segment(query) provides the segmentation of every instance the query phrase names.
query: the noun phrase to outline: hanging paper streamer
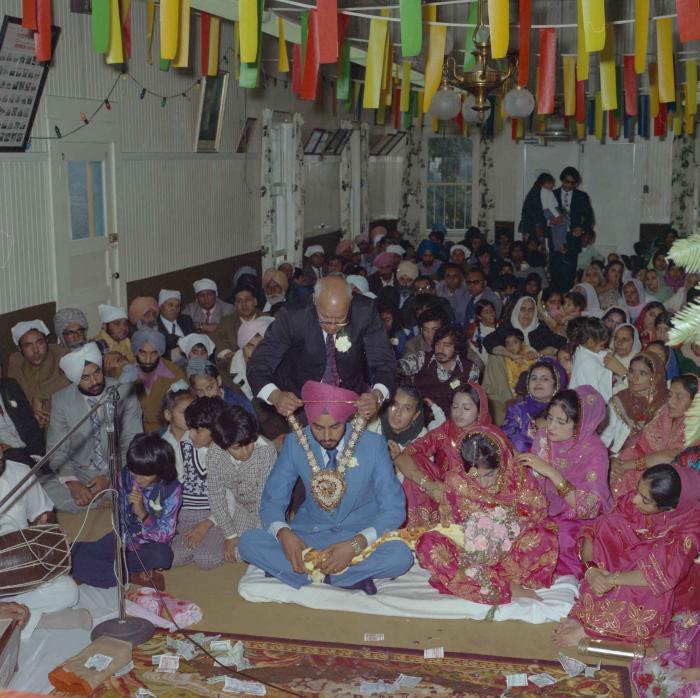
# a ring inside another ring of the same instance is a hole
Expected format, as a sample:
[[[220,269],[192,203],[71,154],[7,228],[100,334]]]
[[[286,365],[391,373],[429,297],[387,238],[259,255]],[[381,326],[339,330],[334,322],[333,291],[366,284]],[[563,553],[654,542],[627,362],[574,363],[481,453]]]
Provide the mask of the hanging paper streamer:
[[[635,0],[635,22],[634,26],[635,36],[635,40],[634,69],[637,74],[642,74],[646,69],[649,20],[649,0]]]
[[[595,99],[591,100],[587,100],[587,106],[586,119],[588,135],[595,135]]]
[[[586,47],[586,41],[584,28],[583,7],[583,0],[577,0],[577,81],[587,80],[589,76],[589,53]]]
[[[675,85],[673,55],[673,31],[672,18],[657,19],[657,51],[659,94],[659,101],[663,103],[673,102],[675,98]]]
[[[257,32],[258,36],[257,45],[257,53],[253,62],[245,62],[241,59],[239,73],[239,86],[245,88],[251,89],[257,87],[259,83],[260,64],[262,49],[262,41],[261,37],[262,29],[262,18],[264,6],[264,0],[258,0],[258,5],[256,14],[257,18]],[[218,47],[216,56],[218,56]]]
[[[585,121],[583,122],[576,122],[576,136],[577,140],[582,141],[586,139],[586,125]]]
[[[697,64],[695,60],[690,60],[686,62],[686,95],[685,99],[686,105],[686,115],[694,116],[697,112]]]
[[[684,43],[700,39],[700,2],[697,0],[676,0],[676,9],[678,17],[678,28],[680,41]]]
[[[105,61],[109,64],[116,64],[123,63],[123,53],[122,34],[120,20],[119,4],[117,0],[110,0],[110,36],[109,45]]]
[[[179,13],[179,24],[178,45],[175,57],[173,61],[173,67],[178,68],[185,68],[189,66],[190,40],[190,0],[179,0],[180,4]]]
[[[488,16],[491,46],[492,59],[504,58],[507,53],[509,41],[509,0],[488,0]]]
[[[300,97],[303,100],[308,100],[312,101],[316,99],[318,90],[319,63],[320,61],[320,42],[318,18],[318,14],[316,10],[309,11],[309,30]]]
[[[537,114],[549,114],[554,112],[554,104],[556,73],[556,30],[552,28],[539,29],[540,43],[539,41],[540,53],[539,76],[537,95]]]
[[[563,57],[564,89],[564,114],[567,116],[573,116],[576,112],[576,57],[567,55]]]
[[[38,27],[37,22],[37,0],[22,0],[22,21],[21,26],[26,29],[36,31]]]
[[[300,13],[301,36],[302,58],[302,78],[303,76],[303,67],[305,64],[308,39],[309,14],[306,10]]]
[[[411,91],[409,98],[409,107],[402,115],[402,127],[405,131],[412,126],[413,112],[413,106],[415,101],[416,95],[415,91]],[[403,99],[403,91],[402,93],[402,101]]]
[[[174,59],[177,52],[178,42],[179,12],[179,0],[160,0],[160,58],[170,60]]]
[[[630,139],[632,132],[632,117],[625,115],[623,122],[623,135],[625,139]]]
[[[403,57],[411,57],[418,56],[422,49],[422,15],[421,0],[399,0],[400,24],[401,49]]]
[[[384,63],[388,30],[388,21],[384,19],[371,19],[370,25],[363,100],[363,108],[368,109],[375,109],[379,107],[380,98],[384,75]]]
[[[211,15],[210,25],[209,48],[207,67],[207,76],[215,76],[218,74],[219,60],[220,26],[220,18]]]
[[[401,96],[400,111],[405,112],[410,109],[411,89],[411,63],[405,60],[402,65]]]
[[[346,101],[350,99],[351,93],[351,76],[350,53],[351,45],[349,40],[345,40],[342,46],[340,64],[340,74],[336,86],[336,98],[342,101]]]
[[[684,131],[685,135],[690,136],[694,136],[695,124],[695,117],[686,111],[684,123]]]
[[[319,36],[319,60],[321,64],[337,63],[339,56],[338,29],[338,17],[337,0],[317,0],[317,17]]]
[[[418,90],[418,97],[417,101],[418,107],[417,120],[418,118],[418,124],[421,129],[423,128],[424,116],[424,90]]]
[[[209,47],[210,38],[211,16],[207,13],[202,12],[200,18],[200,29],[201,35],[200,50],[201,70],[203,75],[208,75],[208,69]]]
[[[657,137],[663,137],[666,135],[667,127],[667,106],[665,103],[661,103],[658,116],[654,120],[654,135]]]
[[[147,0],[147,61],[149,65],[153,65],[153,59],[152,50],[155,21],[155,4],[154,0]],[[204,12],[201,16],[204,17]]]
[[[284,27],[284,20],[282,17],[278,17],[278,72],[283,73],[289,73],[289,63]]]
[[[240,23],[235,21],[234,26],[233,60],[234,77],[236,81],[240,80]]]
[[[674,104],[674,115],[673,117],[672,126],[674,133],[680,135],[682,129],[682,125],[681,92],[678,92],[676,96],[676,100]]]
[[[120,15],[122,31],[124,53],[127,59],[131,58],[131,19],[132,15],[131,8],[131,0],[121,0],[120,7]]]
[[[294,44],[292,55],[293,60],[292,69],[292,90],[294,94],[299,95],[301,90],[302,64],[302,52],[300,44]]]
[[[399,128],[399,122],[400,110],[398,106],[400,104],[401,96],[401,89],[396,89],[394,97],[394,104],[395,106],[393,111],[394,117],[394,128],[397,129]]]
[[[465,53],[463,68],[466,71],[471,69],[476,64],[476,58],[471,52],[475,50],[475,47],[473,39],[474,27],[469,25],[466,30]],[[478,7],[478,3],[474,2],[469,4],[468,14],[466,23],[470,25],[475,25],[477,20]]]
[[[530,40],[531,26],[531,8],[532,0],[520,0],[519,7],[519,47],[518,70],[518,86],[524,87],[528,84],[529,68]]]
[[[110,0],[92,0],[91,26],[92,32],[92,48],[95,53],[103,54],[107,52],[109,46],[110,30]],[[35,0],[31,1],[35,4]]]
[[[589,53],[603,50],[606,40],[605,7],[604,0],[582,0],[583,22],[586,50]]]
[[[615,53],[615,39],[614,26],[609,24],[606,29],[606,39],[604,47],[600,55],[600,71],[601,91],[602,107],[604,111],[608,111],[617,109],[617,95],[616,76]]]
[[[609,138],[614,139],[618,137],[616,120],[615,111],[607,111],[608,117],[608,132]]]
[[[602,141],[604,136],[604,116],[602,106],[602,97],[600,92],[595,94],[594,109],[594,136],[600,141]]]
[[[258,52],[258,0],[239,0],[238,6],[239,10],[240,42],[241,62],[252,63],[256,61]]]
[[[649,95],[639,95],[638,112],[638,133],[641,137],[648,138],[649,136]]]
[[[442,75],[442,69],[446,40],[446,34],[447,26],[442,26],[430,25],[428,54],[425,71],[425,88],[423,109],[425,112],[429,111],[433,96],[437,90],[440,84]]]
[[[656,118],[659,112],[659,95],[658,76],[657,63],[650,63],[648,67],[649,91],[649,105],[651,117]]]
[[[624,82],[625,104],[625,113],[629,116],[637,116],[637,98],[636,75],[636,56],[628,55],[624,55]]]
[[[575,116],[575,120],[577,123],[581,123],[585,122],[586,116],[585,86],[585,81],[576,81],[576,97]]]
[[[40,62],[47,62],[51,60],[52,54],[52,39],[51,35],[52,15],[51,0],[37,0],[37,30],[34,35],[35,51],[36,60]]]

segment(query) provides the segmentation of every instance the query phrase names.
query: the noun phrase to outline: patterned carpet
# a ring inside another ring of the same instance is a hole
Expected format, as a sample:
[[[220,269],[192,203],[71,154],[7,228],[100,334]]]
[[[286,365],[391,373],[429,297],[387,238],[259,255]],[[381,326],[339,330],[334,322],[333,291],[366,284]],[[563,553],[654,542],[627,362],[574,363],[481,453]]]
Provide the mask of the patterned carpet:
[[[591,679],[582,677],[568,678],[558,662],[539,660],[532,661],[446,652],[443,659],[424,659],[422,650],[310,642],[229,634],[221,634],[221,638],[244,642],[245,656],[254,666],[238,679],[264,682],[267,696],[355,696],[370,695],[362,683],[383,681],[391,685],[400,674],[423,679],[417,687],[373,695],[409,696],[413,697],[428,696],[499,697],[506,689],[505,674],[525,673],[529,675],[547,673],[559,681],[555,684],[541,689],[534,686],[508,689],[508,696],[547,696],[559,698],[578,696],[620,698],[632,696],[626,667],[605,666]],[[189,662],[181,659],[179,671],[172,673],[157,673],[150,657],[172,651],[165,647],[168,635],[159,631],[149,642],[134,648],[134,670],[101,686],[90,695],[96,698],[113,698],[136,695],[139,688],[146,688],[159,698],[178,698],[195,695],[215,697],[233,694],[222,692],[223,682],[208,684],[205,679],[226,674],[226,669],[212,664],[212,660],[201,652]],[[172,634],[171,638],[183,638],[182,634]]]

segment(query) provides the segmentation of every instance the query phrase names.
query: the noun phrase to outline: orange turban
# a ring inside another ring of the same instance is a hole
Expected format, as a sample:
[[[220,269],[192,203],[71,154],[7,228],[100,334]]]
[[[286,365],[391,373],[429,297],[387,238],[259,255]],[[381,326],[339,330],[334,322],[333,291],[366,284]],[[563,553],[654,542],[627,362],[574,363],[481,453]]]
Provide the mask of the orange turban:
[[[129,320],[134,326],[141,320],[148,310],[153,309],[156,318],[159,313],[159,308],[157,300],[153,297],[141,296],[133,299],[129,305],[128,312]]]
[[[262,282],[263,289],[266,289],[271,280],[282,288],[284,293],[286,293],[289,284],[289,280],[286,274],[283,272],[273,268],[269,268],[263,273]]]
[[[309,423],[313,422],[322,414],[328,414],[340,422],[347,422],[357,411],[355,404],[359,397],[355,392],[315,381],[307,381],[303,386],[301,392],[301,399],[305,402],[304,409]]]

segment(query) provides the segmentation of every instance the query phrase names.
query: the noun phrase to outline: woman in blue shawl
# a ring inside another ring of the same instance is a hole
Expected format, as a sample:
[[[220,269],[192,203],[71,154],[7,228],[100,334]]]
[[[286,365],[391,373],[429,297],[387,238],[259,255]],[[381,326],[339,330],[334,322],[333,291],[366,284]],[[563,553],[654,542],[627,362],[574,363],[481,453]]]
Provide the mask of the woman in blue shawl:
[[[419,274],[435,279],[439,270],[443,263],[439,258],[440,252],[439,246],[433,240],[424,239],[419,245],[416,253],[418,264]]]

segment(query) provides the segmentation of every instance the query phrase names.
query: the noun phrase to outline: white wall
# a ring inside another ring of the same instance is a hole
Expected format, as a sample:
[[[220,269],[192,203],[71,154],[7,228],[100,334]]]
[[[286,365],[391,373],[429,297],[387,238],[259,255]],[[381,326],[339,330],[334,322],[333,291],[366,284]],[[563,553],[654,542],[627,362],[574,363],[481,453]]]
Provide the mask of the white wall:
[[[382,218],[398,218],[400,210],[401,188],[404,158],[402,154],[392,155],[386,156],[371,156],[369,162],[369,198],[370,220]],[[402,145],[395,149],[400,152],[404,149]]]
[[[190,102],[177,96],[162,109],[159,98],[148,96],[139,100],[140,88],[128,79],[120,79],[110,100],[114,105],[112,112],[103,112],[88,126],[66,141],[115,143],[117,226],[122,283],[259,249],[259,175],[260,123],[247,155],[234,153],[247,116],[258,117],[265,106],[284,112],[298,111],[305,117],[305,133],[315,127],[336,128],[340,117],[330,116],[330,97],[326,86],[326,105],[299,101],[283,83],[292,76],[282,76],[275,87],[270,81],[264,89],[241,90],[230,76],[221,148],[218,154],[195,154],[193,148],[199,90],[192,90]],[[56,288],[53,266],[53,230],[50,209],[49,155],[46,143],[34,138],[29,153],[0,155],[0,285],[0,313],[55,300]],[[66,113],[65,103],[74,104],[73,118],[59,122],[62,133],[80,124],[80,111],[90,112],[104,99],[120,71],[105,64],[103,56],[92,54],[90,16],[70,13],[68,0],[53,3],[54,23],[63,28],[33,130],[33,136],[53,135],[58,111]],[[157,35],[153,45],[155,65],[147,65],[145,2],[133,2],[131,74],[155,93],[178,95],[199,76],[199,42],[194,43],[195,70],[159,72]],[[326,221],[331,229],[338,228],[338,158],[326,161],[320,182],[327,186],[326,195],[314,195],[307,200],[308,234],[318,233],[314,226]],[[221,55],[227,54],[232,66],[233,26],[222,22]],[[276,41],[265,45],[263,66],[270,73],[275,64]],[[8,15],[21,16],[21,0],[4,0],[1,7]],[[192,36],[199,37],[199,20],[193,17]]]

